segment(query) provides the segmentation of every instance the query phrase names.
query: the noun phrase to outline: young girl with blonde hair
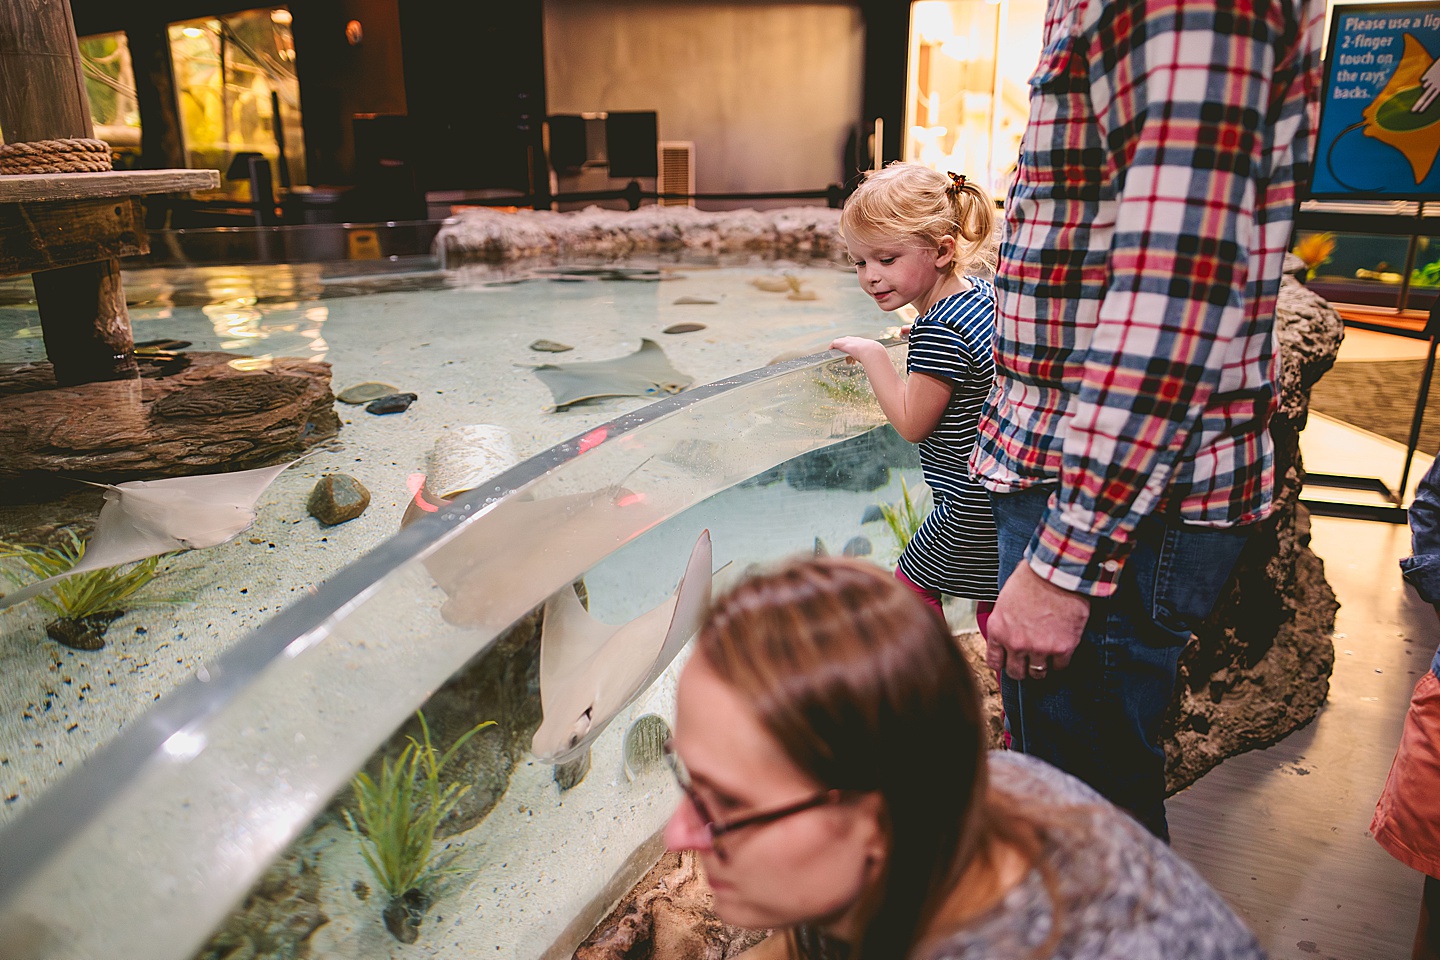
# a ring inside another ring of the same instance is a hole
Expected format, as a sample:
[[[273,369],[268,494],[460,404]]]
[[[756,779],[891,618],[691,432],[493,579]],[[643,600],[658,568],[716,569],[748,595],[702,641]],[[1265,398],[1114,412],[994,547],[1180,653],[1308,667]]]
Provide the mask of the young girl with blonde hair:
[[[993,250],[994,203],[984,188],[957,174],[943,174],[914,163],[896,163],[868,176],[848,201],[842,213],[841,232],[862,287],[886,313],[910,305],[919,313],[910,330],[907,376],[899,376],[880,342],[860,337],[839,338],[830,345],[862,363],[884,414],[902,437],[918,446],[924,477],[932,492],[934,507],[900,557],[895,576],[939,610],[942,592],[974,600],[982,634],[998,591],[998,546],[987,492],[970,478],[968,467],[980,412],[993,380],[995,293],[992,283],[966,273],[985,262]]]

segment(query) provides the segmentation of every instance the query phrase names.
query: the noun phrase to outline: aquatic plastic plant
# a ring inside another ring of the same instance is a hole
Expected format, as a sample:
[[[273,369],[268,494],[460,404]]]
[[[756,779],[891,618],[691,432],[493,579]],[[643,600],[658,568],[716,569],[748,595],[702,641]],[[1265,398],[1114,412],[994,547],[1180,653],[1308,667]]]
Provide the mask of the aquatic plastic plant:
[[[1328,232],[1309,234],[1297,243],[1291,252],[1305,263],[1308,273],[1312,275],[1318,267],[1330,261],[1336,245],[1335,234]]]
[[[441,773],[452,758],[478,732],[496,723],[484,720],[459,737],[444,753],[437,756],[423,712],[417,712],[423,736],[420,742],[412,737],[396,759],[382,761],[378,782],[362,771],[352,779],[359,820],[346,810],[344,817],[360,845],[362,857],[389,899],[383,913],[386,928],[400,941],[410,943],[418,937],[418,926],[430,901],[430,892],[438,871],[433,863],[432,848],[437,828],[470,789],[470,785],[453,782],[441,785]]]
[[[923,499],[912,497],[908,485],[902,476],[902,496],[900,500],[893,503],[877,505],[888,530],[896,544],[895,555],[902,553],[919,528],[929,511],[925,509]]]
[[[48,588],[48,594],[34,597],[43,608],[56,617],[47,627],[47,633],[58,642],[80,649],[94,650],[103,647],[103,635],[109,623],[131,609],[144,606],[161,606],[184,602],[183,597],[137,595],[163,573],[158,567],[162,556],[152,556],[133,563],[90,570],[55,582]],[[78,565],[84,558],[87,544],[72,530],[66,529],[67,541],[55,547],[0,541],[0,559],[17,559],[31,575],[44,579],[56,577]],[[0,570],[5,578],[18,586],[26,586],[32,579],[9,567]]]

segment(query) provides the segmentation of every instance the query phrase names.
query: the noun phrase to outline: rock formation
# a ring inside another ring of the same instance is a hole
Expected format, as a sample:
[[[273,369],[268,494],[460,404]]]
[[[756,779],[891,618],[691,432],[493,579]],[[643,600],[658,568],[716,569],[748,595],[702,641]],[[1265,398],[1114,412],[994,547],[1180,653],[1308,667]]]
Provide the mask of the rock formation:
[[[591,207],[575,213],[532,211],[505,213],[482,209],[463,210],[437,234],[435,245],[447,267],[477,261],[497,262],[537,256],[619,257],[680,251],[707,254],[759,252],[778,257],[828,257],[844,251],[838,237],[840,211],[819,205],[769,210],[702,211],[691,207],[644,206],[634,211],[617,211]]]
[[[1279,408],[1269,428],[1275,445],[1276,506],[1243,553],[1229,591],[1182,656],[1177,694],[1166,739],[1167,777],[1172,791],[1186,786],[1228,756],[1276,742],[1312,719],[1326,698],[1334,657],[1332,637],[1337,600],[1324,577],[1322,561],[1310,550],[1308,514],[1298,501],[1305,476],[1299,448],[1299,435],[1306,421],[1310,388],[1333,364],[1344,333],[1343,322],[1329,305],[1300,282],[1304,264],[1289,255],[1276,314],[1280,353]]]
[[[189,351],[160,358],[139,356],[142,378],[58,387],[48,362],[0,366],[0,450],[0,480],[60,473],[73,477],[113,482],[214,472],[218,464],[233,469],[267,465],[339,432],[330,389],[330,365],[322,362],[277,357],[263,370],[241,372],[233,368],[234,354]]]
[[[729,960],[764,939],[767,931],[749,931],[725,925],[713,915],[711,893],[697,869],[694,852],[667,852],[574,953],[575,960]]]

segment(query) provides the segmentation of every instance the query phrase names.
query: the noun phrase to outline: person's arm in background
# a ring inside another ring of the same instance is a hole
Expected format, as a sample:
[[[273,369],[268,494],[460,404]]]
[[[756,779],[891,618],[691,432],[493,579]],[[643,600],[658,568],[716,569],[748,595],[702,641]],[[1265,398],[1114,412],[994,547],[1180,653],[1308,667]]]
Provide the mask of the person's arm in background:
[[[1012,677],[1023,678],[1026,660],[1064,666],[1081,636],[1091,597],[1106,597],[1116,589],[1134,530],[1167,488],[1177,458],[1221,376],[1226,346],[1246,325],[1244,294],[1249,275],[1248,249],[1256,228],[1254,172],[1263,167],[1261,127],[1269,110],[1284,5],[1244,0],[1224,6],[1228,32],[1221,32],[1219,6],[1146,0],[1092,1],[1100,19],[1073,55],[1088,49],[1091,95],[1106,148],[1102,161],[1120,172],[1117,217],[1108,254],[1111,282],[1104,295],[1067,426],[1059,487],[1022,563],[1005,583],[989,626],[1007,653]]]
[[[1400,560],[1403,578],[1412,585],[1423,600],[1435,606],[1440,616],[1440,459],[1437,459],[1419,483],[1414,500],[1408,509],[1409,520],[1412,536],[1412,556]]]

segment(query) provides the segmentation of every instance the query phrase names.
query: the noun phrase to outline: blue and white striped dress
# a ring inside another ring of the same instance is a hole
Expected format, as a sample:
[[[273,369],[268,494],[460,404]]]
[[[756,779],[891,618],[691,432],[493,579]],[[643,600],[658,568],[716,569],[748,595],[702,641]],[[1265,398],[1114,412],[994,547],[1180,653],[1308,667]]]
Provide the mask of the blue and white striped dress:
[[[912,325],[906,372],[932,375],[953,384],[952,396],[936,429],[917,446],[925,480],[933,492],[934,508],[899,558],[899,568],[911,581],[924,588],[979,601],[994,601],[998,587],[998,550],[996,530],[986,490],[970,477],[968,465],[976,440],[978,419],[992,384],[995,371],[993,349],[996,296],[992,283],[971,276],[971,290],[940,299]]]

